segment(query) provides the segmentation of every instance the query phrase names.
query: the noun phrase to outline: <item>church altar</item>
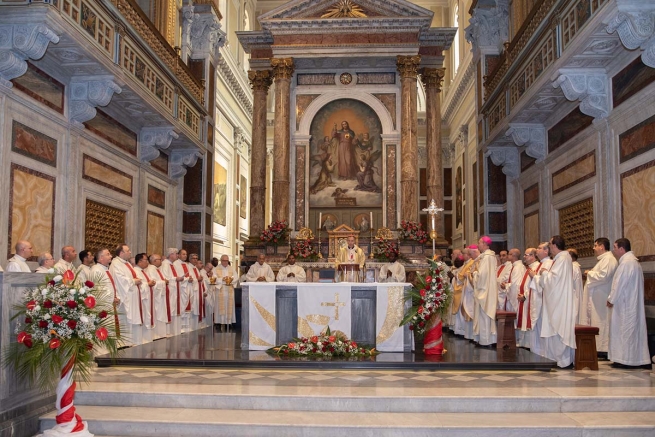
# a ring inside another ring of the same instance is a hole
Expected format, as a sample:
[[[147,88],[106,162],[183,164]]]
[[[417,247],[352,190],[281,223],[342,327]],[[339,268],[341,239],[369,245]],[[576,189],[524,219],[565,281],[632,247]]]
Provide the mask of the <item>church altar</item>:
[[[329,326],[332,332],[340,331],[359,344],[374,346],[380,351],[391,352],[410,352],[412,347],[410,332],[408,326],[399,327],[406,307],[412,304],[404,299],[405,293],[412,285],[405,283],[245,283],[242,287],[242,339],[241,348],[245,350],[266,350],[276,345],[288,342],[297,337],[310,337],[319,333]]]

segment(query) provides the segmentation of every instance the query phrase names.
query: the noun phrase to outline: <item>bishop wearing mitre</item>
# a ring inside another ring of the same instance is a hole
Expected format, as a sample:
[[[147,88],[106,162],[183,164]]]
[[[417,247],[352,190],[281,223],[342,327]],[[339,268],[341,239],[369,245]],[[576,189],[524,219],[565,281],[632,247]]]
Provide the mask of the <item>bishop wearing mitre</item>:
[[[354,235],[347,236],[347,246],[339,249],[335,267],[338,269],[340,265],[358,265],[360,270],[364,269],[365,257],[363,250],[356,245]],[[346,282],[354,282],[354,271],[350,271],[348,276],[346,278]]]

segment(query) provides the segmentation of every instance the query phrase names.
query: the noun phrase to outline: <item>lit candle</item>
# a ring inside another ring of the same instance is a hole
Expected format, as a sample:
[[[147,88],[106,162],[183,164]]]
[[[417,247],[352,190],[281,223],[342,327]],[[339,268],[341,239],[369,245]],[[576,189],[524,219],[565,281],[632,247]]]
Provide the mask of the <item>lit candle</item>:
[[[370,212],[370,221],[369,219],[370,225],[369,223],[370,229],[373,229],[373,217],[372,219],[373,215],[371,210]]]
[[[322,212],[320,212],[319,215],[318,229],[320,229],[322,226]]]
[[[436,230],[435,223],[435,215],[437,214],[431,214],[432,229],[433,231]]]

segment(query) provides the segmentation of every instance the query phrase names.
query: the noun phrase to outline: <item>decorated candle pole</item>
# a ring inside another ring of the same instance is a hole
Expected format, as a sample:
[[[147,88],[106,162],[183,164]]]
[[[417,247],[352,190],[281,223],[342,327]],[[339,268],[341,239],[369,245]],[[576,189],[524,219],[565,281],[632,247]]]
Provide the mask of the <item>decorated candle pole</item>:
[[[318,258],[321,259],[322,259],[321,247],[321,238],[322,218],[322,212],[319,212],[318,232]]]
[[[430,236],[432,240],[433,250],[433,260],[436,256],[436,252],[435,241],[437,236],[436,227],[436,214],[437,214],[445,209],[439,207],[438,208],[433,198],[427,208],[422,209],[423,212],[427,212],[431,218],[431,227]]]
[[[373,215],[372,211],[370,211],[369,230],[370,230],[369,249],[369,258],[372,259],[374,258],[372,246],[373,234]]]

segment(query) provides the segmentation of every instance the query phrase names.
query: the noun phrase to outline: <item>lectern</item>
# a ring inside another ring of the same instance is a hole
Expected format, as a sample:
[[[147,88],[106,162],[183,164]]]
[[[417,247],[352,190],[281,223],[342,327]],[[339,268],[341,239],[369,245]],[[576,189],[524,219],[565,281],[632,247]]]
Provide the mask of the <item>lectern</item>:
[[[337,270],[337,274],[342,278],[341,281],[344,282],[362,282],[360,279],[360,268],[358,264],[340,264]]]

